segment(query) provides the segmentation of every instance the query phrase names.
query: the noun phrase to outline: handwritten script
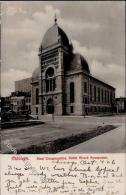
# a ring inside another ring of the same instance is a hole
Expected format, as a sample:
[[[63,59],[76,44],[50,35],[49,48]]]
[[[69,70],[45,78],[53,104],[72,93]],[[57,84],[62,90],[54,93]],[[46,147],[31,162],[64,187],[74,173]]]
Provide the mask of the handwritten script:
[[[2,155],[2,175],[1,173],[2,180],[2,194],[10,195],[9,194],[21,195],[25,195],[36,194],[34,195],[42,194],[46,195],[47,194],[51,195],[54,194],[84,195],[125,195],[125,157],[119,154],[113,155],[104,155],[96,154],[91,155],[86,155],[26,155]]]

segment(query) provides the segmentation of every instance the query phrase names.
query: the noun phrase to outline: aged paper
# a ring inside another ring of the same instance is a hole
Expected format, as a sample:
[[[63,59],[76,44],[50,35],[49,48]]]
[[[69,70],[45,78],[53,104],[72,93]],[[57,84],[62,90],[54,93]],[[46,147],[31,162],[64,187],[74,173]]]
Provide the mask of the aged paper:
[[[1,71],[1,107],[2,128],[1,135],[2,139],[0,160],[1,178],[1,195],[112,195],[126,195],[126,167],[125,142],[125,117],[126,107],[123,105],[126,101],[126,92],[124,95],[125,81],[125,46],[124,42],[125,38],[125,6],[123,2],[107,2],[97,1],[91,2],[65,1],[61,3],[58,1],[52,1],[20,2],[17,1],[13,2],[2,2],[2,11],[1,16],[2,20],[1,35],[1,60],[2,64]],[[74,154],[60,154],[59,152],[65,153],[67,149],[78,151]],[[93,141],[84,145],[78,145],[92,139]],[[78,150],[83,153],[79,154]]]
[[[53,195],[57,194],[59,195],[63,194],[68,195],[125,195],[125,155],[123,154],[84,154],[76,155],[1,155],[2,165],[2,170],[1,174],[2,180],[2,190],[1,188],[2,195],[6,194],[7,195],[18,195],[36,195],[40,194],[44,195],[46,194]]]

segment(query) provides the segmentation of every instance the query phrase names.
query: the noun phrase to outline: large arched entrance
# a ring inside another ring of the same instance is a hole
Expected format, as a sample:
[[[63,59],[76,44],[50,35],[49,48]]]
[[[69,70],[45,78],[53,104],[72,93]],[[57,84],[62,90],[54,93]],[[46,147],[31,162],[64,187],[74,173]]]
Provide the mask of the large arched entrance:
[[[50,97],[47,101],[46,109],[48,114],[53,114],[54,112],[54,108],[53,99],[51,98]]]

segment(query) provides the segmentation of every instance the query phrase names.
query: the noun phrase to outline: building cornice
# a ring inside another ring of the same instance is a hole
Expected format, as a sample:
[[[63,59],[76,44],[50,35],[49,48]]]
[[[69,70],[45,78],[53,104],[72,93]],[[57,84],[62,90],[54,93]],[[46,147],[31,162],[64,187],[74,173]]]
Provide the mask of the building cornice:
[[[104,82],[96,78],[90,74],[87,73],[82,70],[77,70],[79,71],[71,71],[66,73],[65,75],[66,77],[71,76],[77,75],[78,74],[82,74],[88,76],[89,78],[94,80],[105,85],[106,86],[111,88],[115,90],[115,88],[107,83]]]

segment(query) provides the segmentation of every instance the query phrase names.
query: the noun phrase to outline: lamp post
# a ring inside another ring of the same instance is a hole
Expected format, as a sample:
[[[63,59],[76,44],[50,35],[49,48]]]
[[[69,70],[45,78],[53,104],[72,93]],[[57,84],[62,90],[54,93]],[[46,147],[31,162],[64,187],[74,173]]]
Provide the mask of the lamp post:
[[[85,94],[84,97],[84,102],[83,100],[84,104],[84,119],[85,117]]]
[[[54,122],[54,105],[53,96],[53,92],[52,94],[52,119]]]

